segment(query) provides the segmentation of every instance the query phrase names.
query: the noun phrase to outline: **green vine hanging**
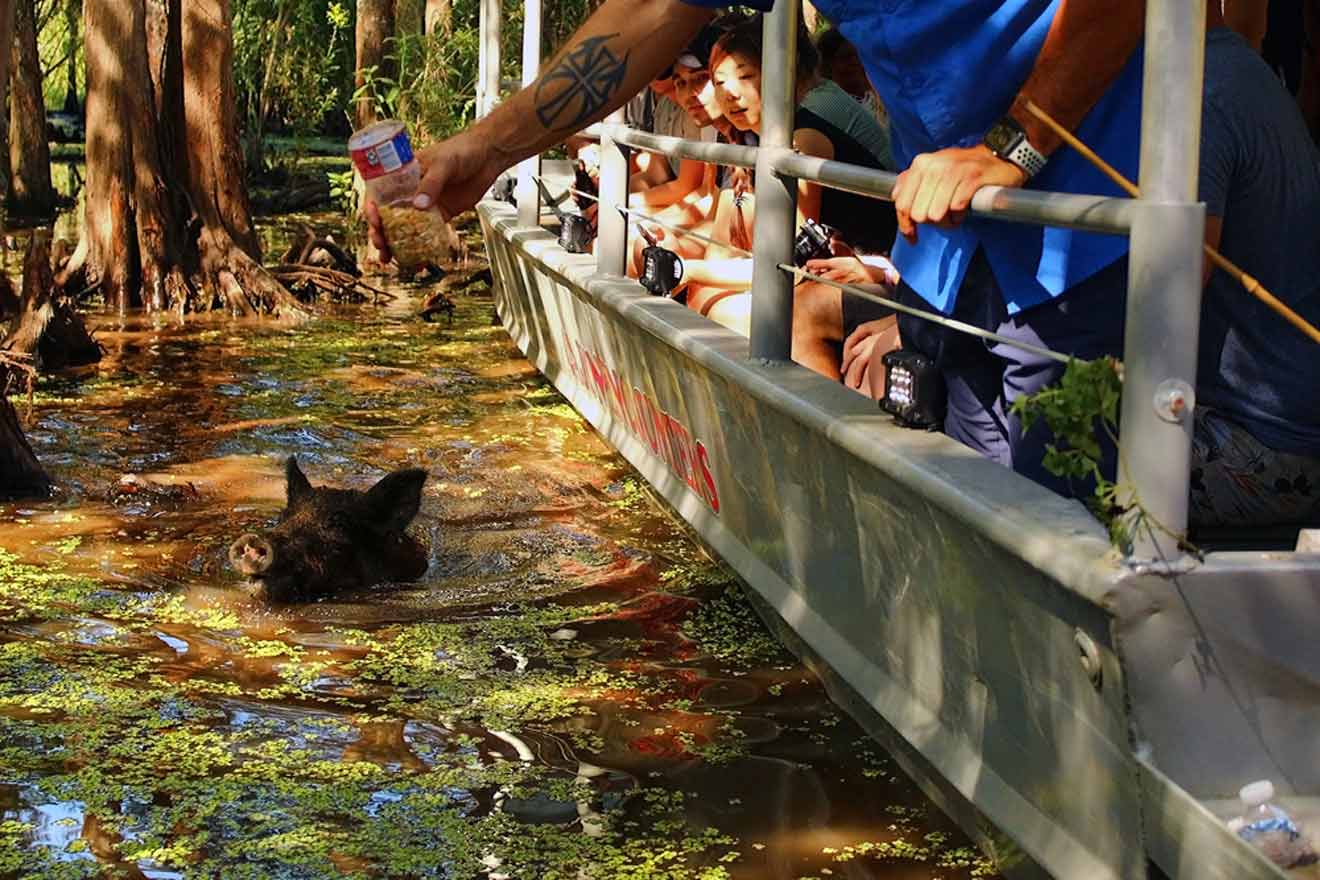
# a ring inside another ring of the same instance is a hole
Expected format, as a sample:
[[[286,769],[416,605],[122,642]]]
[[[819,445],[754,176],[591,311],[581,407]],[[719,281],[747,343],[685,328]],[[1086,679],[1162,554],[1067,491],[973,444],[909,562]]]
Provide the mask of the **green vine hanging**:
[[[1053,475],[1078,480],[1094,480],[1095,490],[1087,504],[1106,527],[1115,546],[1128,548],[1137,521],[1127,513],[1139,507],[1132,499],[1120,500],[1118,485],[1103,474],[1101,467],[1102,450],[1098,436],[1101,430],[1116,444],[1119,406],[1122,388],[1122,363],[1113,357],[1104,357],[1092,361],[1070,360],[1059,383],[1014,400],[1011,411],[1021,419],[1024,431],[1028,430],[1039,420],[1043,420],[1057,440],[1047,446],[1042,465]]]

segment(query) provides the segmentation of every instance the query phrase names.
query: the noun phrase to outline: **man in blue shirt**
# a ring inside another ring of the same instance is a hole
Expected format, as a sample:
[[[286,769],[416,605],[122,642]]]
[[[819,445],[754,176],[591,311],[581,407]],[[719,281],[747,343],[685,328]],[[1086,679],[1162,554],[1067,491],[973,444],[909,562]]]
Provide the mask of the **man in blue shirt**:
[[[890,115],[895,160],[904,169],[894,195],[901,234],[892,255],[905,280],[903,296],[991,329],[1087,358],[1120,351],[1125,284],[1122,264],[1127,239],[969,218],[960,224],[975,191],[983,185],[1034,186],[1063,191],[1117,194],[1112,185],[1069,150],[1053,155],[1060,143],[1050,131],[1015,107],[1016,96],[1029,97],[1094,146],[1111,164],[1135,178],[1139,137],[1141,36],[1145,0],[968,0],[912,3],[899,0],[822,0],[816,6],[854,44]],[[695,5],[726,6],[723,0],[606,0],[534,82],[466,131],[418,153],[427,171],[415,204],[451,215],[472,205],[501,170],[603,117],[668,64],[712,13]],[[1035,432],[1026,439],[1006,412],[1013,399],[1057,379],[1061,367],[1001,345],[988,349],[974,338],[952,338],[936,326],[903,321],[904,345],[935,356],[950,385],[947,433],[1004,463],[1049,483],[1038,464],[1047,438]],[[386,244],[373,222],[376,245]]]

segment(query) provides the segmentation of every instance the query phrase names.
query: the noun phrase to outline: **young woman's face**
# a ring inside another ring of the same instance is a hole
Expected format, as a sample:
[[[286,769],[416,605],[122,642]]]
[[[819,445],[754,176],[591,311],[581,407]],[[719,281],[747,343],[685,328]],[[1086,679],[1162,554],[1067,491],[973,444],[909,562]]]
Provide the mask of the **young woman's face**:
[[[695,69],[676,64],[672,80],[674,91],[673,98],[689,115],[699,127],[705,128],[722,116],[722,110],[717,99],[710,72],[707,68]]]
[[[761,68],[758,60],[739,53],[728,54],[716,53],[713,58],[712,79],[720,106],[726,118],[737,128],[743,130],[759,131],[762,109],[761,86]]]

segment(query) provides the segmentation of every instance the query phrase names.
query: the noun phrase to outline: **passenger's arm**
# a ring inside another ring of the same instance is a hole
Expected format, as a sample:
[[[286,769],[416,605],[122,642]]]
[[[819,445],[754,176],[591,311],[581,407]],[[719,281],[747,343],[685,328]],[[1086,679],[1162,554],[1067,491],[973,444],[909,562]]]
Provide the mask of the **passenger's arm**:
[[[799,153],[825,159],[834,159],[834,145],[825,134],[816,129],[804,128],[795,130],[793,134],[793,148]],[[806,219],[816,221],[820,219],[822,196],[822,189],[819,184],[805,179],[798,179],[797,215],[797,228],[801,227]]]
[[[641,192],[632,193],[629,197],[629,207],[635,209],[653,209],[664,208],[677,202],[696,190],[704,182],[706,163],[697,160],[683,159],[680,164],[678,175],[675,179]]]
[[[675,0],[606,0],[546,66],[538,79],[499,105],[494,111],[454,137],[417,152],[425,173],[416,202],[418,208],[436,207],[448,217],[473,206],[500,173],[518,161],[558,143],[621,106],[656,76],[712,16],[712,11]],[[373,204],[366,211],[375,244],[388,255]]]
[[[735,290],[751,287],[753,266],[753,261],[748,258],[730,258],[726,259],[711,259],[687,260],[683,262],[683,272],[679,286],[690,283]]]
[[[1124,67],[1140,41],[1144,28],[1145,0],[1061,0],[1035,66],[1019,93],[1045,110],[1069,130],[1075,129]],[[985,185],[1022,186],[1027,179],[1024,171],[1012,163],[998,158],[985,145],[963,148],[951,148],[915,157],[910,167],[901,174],[893,192],[900,233],[915,243],[918,223],[955,224],[961,221],[976,190]],[[1011,114],[1021,124],[1032,146],[1048,156],[1062,144],[1057,136],[1015,101]]]
[[[1032,72],[1019,93],[1046,111],[1070,131],[1074,131],[1122,70],[1141,41],[1144,32],[1145,0],[1062,0]],[[1045,125],[1016,103],[1010,114],[1024,127],[1031,145],[1050,156],[1063,142]]]

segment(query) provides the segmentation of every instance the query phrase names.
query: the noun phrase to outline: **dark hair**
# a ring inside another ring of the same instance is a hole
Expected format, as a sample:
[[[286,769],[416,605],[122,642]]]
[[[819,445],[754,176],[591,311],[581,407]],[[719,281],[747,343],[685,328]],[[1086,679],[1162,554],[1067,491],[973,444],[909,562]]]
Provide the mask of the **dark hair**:
[[[733,25],[716,43],[712,51],[717,50],[727,55],[738,53],[756,59],[759,64],[763,57],[763,15],[757,14]],[[803,24],[799,23],[797,44],[796,75],[799,83],[816,74],[820,59],[816,47]]]
[[[821,33],[816,40],[816,45],[824,68],[829,69],[838,53],[846,46],[851,45],[838,29],[831,26]]]

